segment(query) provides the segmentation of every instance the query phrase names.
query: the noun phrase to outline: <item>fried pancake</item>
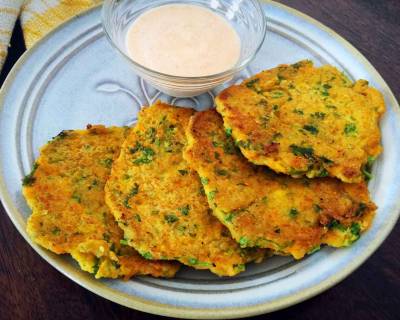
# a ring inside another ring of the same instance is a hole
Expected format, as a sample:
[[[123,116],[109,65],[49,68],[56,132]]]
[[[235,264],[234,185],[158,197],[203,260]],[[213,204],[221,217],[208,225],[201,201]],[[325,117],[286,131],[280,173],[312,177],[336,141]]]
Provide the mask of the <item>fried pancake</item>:
[[[223,116],[225,128],[232,131],[233,136],[246,158],[257,165],[266,165],[276,172],[298,177],[306,176],[310,178],[332,176],[349,183],[363,181],[363,175],[370,177],[369,170],[373,160],[381,153],[379,121],[385,110],[384,100],[380,92],[368,86],[368,82],[363,80],[352,83],[347,77],[332,66],[314,67],[311,61],[302,61],[292,65],[282,65],[254,76],[239,85],[224,90],[216,99],[217,111]]]
[[[23,193],[33,212],[28,220],[27,231],[34,241],[45,248],[58,254],[70,253],[83,270],[93,273],[96,278],[106,277],[111,278],[123,277],[128,278],[134,275],[143,275],[147,274],[155,276],[172,277],[177,271],[179,267],[177,263],[154,261],[149,261],[140,256],[133,248],[119,243],[123,238],[123,232],[117,225],[104,200],[104,185],[110,173],[113,161],[119,154],[121,144],[129,130],[125,128],[106,128],[102,126],[88,126],[88,130],[64,131],[42,148],[39,157],[36,162],[34,171],[24,179]]]
[[[264,167],[251,164],[235,146],[230,131],[224,132],[223,121],[220,115],[214,110],[197,113],[191,119],[187,132],[188,143],[183,156],[199,174],[209,202],[214,214],[230,231],[234,239],[243,247],[257,247],[274,249],[278,254],[291,254],[298,260],[305,255],[318,249],[322,243],[337,247],[347,246],[359,238],[360,234],[368,228],[372,221],[376,207],[369,199],[366,183],[350,184],[331,178],[309,179],[294,179],[285,175],[279,175]]]
[[[263,257],[264,250],[243,250],[231,237],[228,230],[211,214],[204,192],[197,173],[189,167],[182,155],[182,150],[186,142],[185,129],[194,110],[174,107],[159,102],[152,106],[144,109],[140,113],[138,123],[127,138],[122,147],[120,156],[113,166],[111,175],[106,185],[106,201],[124,233],[126,241],[148,259],[174,259],[197,269],[208,269],[221,276],[232,276],[244,270],[246,262]]]

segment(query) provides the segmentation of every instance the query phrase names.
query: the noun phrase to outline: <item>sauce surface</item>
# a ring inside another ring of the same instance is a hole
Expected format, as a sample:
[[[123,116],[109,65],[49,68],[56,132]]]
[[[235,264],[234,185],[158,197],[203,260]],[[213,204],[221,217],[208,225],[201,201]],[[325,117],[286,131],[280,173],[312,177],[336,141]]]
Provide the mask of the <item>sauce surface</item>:
[[[171,4],[148,10],[136,19],[129,28],[126,35],[126,46],[128,54],[134,61],[150,69],[169,75],[193,77],[198,76],[205,76],[222,72],[230,69],[239,61],[241,46],[239,37],[237,33],[227,20],[208,9],[196,5],[176,4]]]

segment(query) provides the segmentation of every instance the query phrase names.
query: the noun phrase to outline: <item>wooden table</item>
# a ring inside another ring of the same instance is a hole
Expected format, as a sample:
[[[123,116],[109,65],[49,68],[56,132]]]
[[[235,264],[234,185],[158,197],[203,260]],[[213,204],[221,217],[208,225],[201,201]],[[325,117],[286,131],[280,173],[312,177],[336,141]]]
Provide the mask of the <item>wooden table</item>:
[[[82,288],[62,275],[36,254],[18,233],[5,213],[4,209],[0,205],[0,319],[146,319],[155,319],[159,317],[128,309],[97,296]],[[368,261],[349,277],[335,287],[316,297],[300,304],[264,317],[270,319],[358,319],[362,320],[375,319],[400,319],[400,230],[396,227],[386,241]],[[398,99],[400,94],[400,0],[293,0],[278,1],[298,9],[324,23],[347,39],[361,51],[377,69],[388,83]],[[24,49],[21,32],[18,27],[13,36],[9,57],[0,77],[1,82]]]

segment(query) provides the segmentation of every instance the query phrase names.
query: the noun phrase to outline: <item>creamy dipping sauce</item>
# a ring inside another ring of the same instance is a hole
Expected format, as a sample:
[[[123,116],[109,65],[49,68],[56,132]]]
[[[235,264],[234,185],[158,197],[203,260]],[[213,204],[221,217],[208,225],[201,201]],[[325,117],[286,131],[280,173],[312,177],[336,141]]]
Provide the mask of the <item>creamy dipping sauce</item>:
[[[126,46],[128,54],[134,61],[148,68],[164,74],[189,77],[206,76],[226,71],[235,66],[239,59],[241,47],[239,36],[227,20],[208,9],[196,5],[172,4],[158,7],[147,11],[138,17],[129,28],[126,37]]]

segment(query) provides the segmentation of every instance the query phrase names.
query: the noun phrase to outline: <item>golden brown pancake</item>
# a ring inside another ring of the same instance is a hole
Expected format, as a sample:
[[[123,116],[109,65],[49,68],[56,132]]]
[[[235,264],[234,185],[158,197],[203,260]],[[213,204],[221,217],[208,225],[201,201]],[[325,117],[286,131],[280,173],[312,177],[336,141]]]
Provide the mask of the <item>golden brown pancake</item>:
[[[217,111],[223,116],[225,128],[232,131],[233,136],[245,157],[255,164],[268,166],[274,171],[297,177],[306,176],[310,178],[332,176],[349,183],[363,181],[363,176],[370,177],[369,169],[373,161],[381,152],[379,121],[385,110],[384,100],[381,93],[368,85],[367,81],[359,80],[354,83],[333,66],[314,67],[311,61],[301,61],[292,65],[281,65],[276,68],[262,72],[245,81],[240,85],[229,87],[216,98]]]
[[[264,167],[251,164],[235,146],[229,130],[225,133],[221,116],[214,110],[197,113],[192,117],[187,131],[188,145],[184,153],[184,157],[200,176],[211,208],[214,214],[230,231],[234,239],[243,247],[256,247],[273,249],[279,254],[291,254],[297,259],[320,248],[323,243],[337,247],[349,245],[359,238],[360,234],[370,226],[376,208],[369,198],[368,191],[365,183],[350,184],[331,178],[307,179],[296,179],[283,175],[279,175]]]
[[[58,254],[70,253],[76,259],[83,270],[93,273],[96,278],[106,277],[111,278],[121,277],[128,278],[134,275],[150,275],[158,277],[173,277],[180,266],[176,263],[145,260],[132,248],[120,243],[123,238],[123,232],[117,225],[104,200],[104,186],[111,170],[112,163],[119,154],[121,145],[125,137],[129,133],[129,129],[116,127],[106,128],[102,126],[89,126],[87,130],[64,131],[43,147],[37,160],[33,172],[24,179],[23,193],[32,211],[27,226],[28,233],[34,241],[45,248]]]
[[[120,156],[113,166],[111,175],[106,187],[106,201],[124,233],[126,242],[148,259],[175,259],[196,269],[208,269],[220,276],[232,276],[244,270],[247,262],[263,258],[264,250],[244,250],[232,239],[228,230],[211,213],[197,173],[189,167],[181,154],[186,143],[185,128],[195,110],[173,107],[159,102],[152,106],[144,109],[140,113],[138,122],[123,144]]]

